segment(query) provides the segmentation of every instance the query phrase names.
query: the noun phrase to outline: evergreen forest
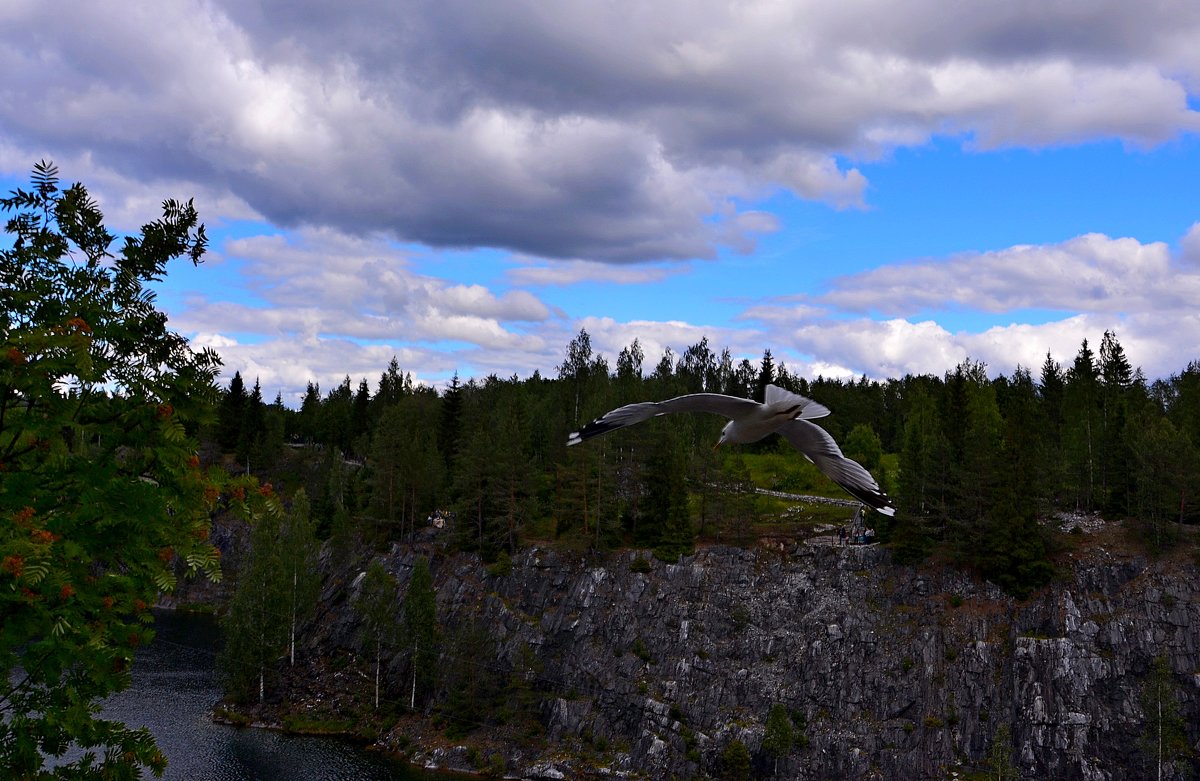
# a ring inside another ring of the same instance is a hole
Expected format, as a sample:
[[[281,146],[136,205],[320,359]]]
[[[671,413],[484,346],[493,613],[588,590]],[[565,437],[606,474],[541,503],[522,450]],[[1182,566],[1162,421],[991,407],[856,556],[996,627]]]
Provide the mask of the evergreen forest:
[[[935,555],[969,569],[1022,597],[1052,577],[1055,541],[1045,521],[1064,511],[1126,521],[1137,541],[1156,551],[1176,543],[1179,525],[1197,522],[1200,490],[1200,360],[1167,378],[1149,381],[1131,364],[1114,332],[1102,333],[1098,351],[1085,339],[1069,363],[1048,354],[1036,374],[1025,366],[995,376],[980,362],[966,360],[942,376],[912,375],[886,381],[796,377],[767,350],[757,364],[700,342],[647,367],[637,340],[620,351],[614,364],[593,350],[589,334],[582,330],[566,347],[555,377],[455,379],[441,392],[415,382],[393,359],[373,384],[348,378],[327,391],[310,382],[298,411],[264,400],[257,381],[250,391],[238,373],[223,393],[212,437],[246,469],[270,477],[287,450],[308,449],[320,464],[305,481],[320,536],[352,531],[381,543],[418,533],[436,513],[450,520],[445,534],[455,548],[477,552],[491,564],[533,541],[590,551],[639,546],[670,562],[705,542],[748,543],[761,536],[796,535],[823,522],[845,523],[847,508],[807,504],[800,513],[759,490],[850,499],[776,435],[748,447],[712,450],[724,420],[712,415],[668,415],[568,448],[568,432],[622,404],[706,391],[760,399],[768,382],[812,398],[834,411],[819,422],[851,457],[868,468],[901,508],[893,519],[872,513],[864,520],[903,562]]]

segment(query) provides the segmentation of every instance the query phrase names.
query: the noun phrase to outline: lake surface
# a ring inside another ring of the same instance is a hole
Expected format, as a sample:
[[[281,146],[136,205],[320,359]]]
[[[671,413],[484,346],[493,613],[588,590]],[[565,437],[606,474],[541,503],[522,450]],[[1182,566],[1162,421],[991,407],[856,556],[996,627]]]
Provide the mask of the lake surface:
[[[156,640],[138,653],[133,670],[131,688],[105,701],[103,710],[106,717],[118,719],[130,726],[147,726],[170,762],[163,778],[175,781],[413,781],[446,780],[462,776],[429,773],[389,759],[344,739],[289,735],[269,730],[238,728],[212,723],[210,712],[222,693],[214,666],[220,638],[216,622],[206,616],[156,612]]]

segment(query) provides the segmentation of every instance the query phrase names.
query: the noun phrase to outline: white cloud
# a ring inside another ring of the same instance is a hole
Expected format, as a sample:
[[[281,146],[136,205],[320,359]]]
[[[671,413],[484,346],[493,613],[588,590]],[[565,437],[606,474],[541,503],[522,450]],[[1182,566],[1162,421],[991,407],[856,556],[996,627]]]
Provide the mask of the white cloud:
[[[1037,370],[1049,350],[1059,362],[1070,362],[1084,338],[1095,344],[1106,329],[1116,332],[1127,352],[1152,377],[1166,376],[1200,357],[1200,320],[1194,302],[1200,299],[1200,270],[1173,260],[1166,244],[1089,234],[1053,245],[1021,245],[994,252],[955,256],[946,260],[897,264],[834,280],[828,292],[811,300],[779,300],[748,307],[740,317],[747,322],[764,324],[769,343],[787,345],[792,352],[825,360],[837,355],[837,364],[881,378],[909,373],[939,373],[967,358],[986,361],[994,372],[1010,373],[1018,364]],[[1039,324],[1015,323],[993,326],[981,331],[951,331],[936,321],[937,312],[974,310],[1001,314],[1026,309],[1060,311],[1063,317]],[[889,319],[837,319],[829,316],[837,312],[882,313]],[[1184,259],[1192,247],[1197,230],[1194,226],[1181,243]]]
[[[537,368],[528,358],[545,350],[545,339],[527,329],[551,318],[548,308],[530,292],[515,290],[498,294],[478,284],[458,284],[413,272],[404,255],[382,241],[350,237],[327,230],[300,231],[291,238],[275,235],[254,236],[229,242],[224,249],[227,263],[237,265],[246,285],[264,300],[257,305],[195,296],[184,310],[172,314],[172,327],[195,334],[196,345],[219,348],[229,376],[235,369],[279,384],[293,393],[311,378],[326,384],[334,375],[366,376],[373,381],[393,354],[409,356],[408,370],[418,370],[432,381],[453,370],[455,361],[499,371]]]
[[[820,303],[851,311],[903,315],[957,306],[997,313],[1025,309],[1046,309],[1068,312],[1128,313],[1152,310],[1191,308],[1200,297],[1200,274],[1176,267],[1165,242],[1145,244],[1130,238],[1111,238],[1098,234],[1088,234],[1054,245],[1020,245],[992,252],[959,255],[943,261],[899,264],[833,280],[830,291],[819,298]]]
[[[537,286],[564,286],[592,282],[634,285],[658,282],[668,277],[685,272],[687,267],[679,265],[615,265],[590,261],[570,260],[563,261],[515,266],[506,272],[506,278],[514,284]]]
[[[1195,222],[1188,230],[1180,243],[1180,259],[1183,264],[1190,269],[1200,269],[1200,222]]]
[[[1200,73],[1200,13],[1185,3],[1148,11],[1129,3],[984,2],[961,14],[934,0],[739,4],[669,0],[651,8],[628,2],[517,2],[494,6],[456,0],[405,3],[351,2],[332,9],[276,3],[192,2],[146,5],[106,2],[7,5],[1,54],[0,121],[4,166],[15,175],[43,154],[109,175],[113,202],[137,201],[167,183],[204,195],[223,215],[256,214],[283,226],[322,225],[364,235],[377,232],[438,247],[498,247],[540,257],[616,262],[714,257],[722,245],[747,252],[768,222],[738,204],[781,188],[840,207],[862,207],[867,183],[853,162],[950,132],[981,146],[1050,146],[1108,137],[1151,145],[1200,127],[1186,100]]]

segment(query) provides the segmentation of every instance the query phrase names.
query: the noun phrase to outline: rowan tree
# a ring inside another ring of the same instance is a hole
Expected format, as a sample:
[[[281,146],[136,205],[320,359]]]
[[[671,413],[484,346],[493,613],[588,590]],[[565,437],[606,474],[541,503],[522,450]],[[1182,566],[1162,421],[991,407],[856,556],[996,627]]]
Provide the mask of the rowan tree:
[[[134,649],[152,638],[150,604],[175,585],[177,569],[219,577],[218,553],[208,540],[210,510],[219,492],[202,471],[188,430],[215,402],[218,357],[209,350],[193,351],[184,337],[169,330],[148,286],[162,279],[169,261],[182,257],[199,264],[207,240],[192,202],[164,201],[161,216],[115,249],[99,208],[80,183],[60,190],[56,166],[43,161],[33,168],[31,191],[16,190],[0,202],[13,244],[0,252],[0,778],[134,778],[146,768],[158,775],[167,763],[148,732],[98,717],[97,700],[129,686]],[[71,744],[83,749],[81,758],[46,770]]]

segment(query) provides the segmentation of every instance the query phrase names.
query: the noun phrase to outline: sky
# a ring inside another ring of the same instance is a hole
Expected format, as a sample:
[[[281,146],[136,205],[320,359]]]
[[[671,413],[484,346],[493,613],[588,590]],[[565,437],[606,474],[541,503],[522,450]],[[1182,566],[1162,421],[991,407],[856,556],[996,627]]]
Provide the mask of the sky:
[[[393,356],[417,381],[442,386],[452,377],[555,375],[569,341],[583,329],[610,363],[636,338],[652,368],[668,347],[677,355],[703,338],[757,364],[766,349],[794,375],[885,379],[911,373],[942,374],[964,360],[984,361],[992,374],[1040,368],[1047,354],[1068,366],[1085,338],[1095,348],[1110,329],[1149,379],[1177,374],[1200,353],[1200,3],[1054,0],[834,0],[739,2],[699,0],[474,0],[234,1],[0,0],[0,191],[25,185],[36,161],[56,162],[64,182],[82,181],[100,203],[111,230],[128,234],[158,215],[163,198],[194,199],[210,236],[210,251],[198,269],[179,260],[157,291],[174,329],[223,356],[223,382],[235,372],[295,406],[309,381],[331,390],[347,376],[374,384]]]

